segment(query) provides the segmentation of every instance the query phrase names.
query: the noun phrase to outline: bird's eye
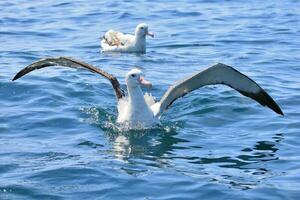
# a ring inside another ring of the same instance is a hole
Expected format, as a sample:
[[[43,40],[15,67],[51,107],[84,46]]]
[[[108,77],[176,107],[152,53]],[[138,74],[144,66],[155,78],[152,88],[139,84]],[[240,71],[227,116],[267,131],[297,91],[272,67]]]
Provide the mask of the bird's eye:
[[[144,27],[141,27],[141,29],[144,29]]]
[[[136,75],[134,74],[132,74],[131,77],[136,77]]]

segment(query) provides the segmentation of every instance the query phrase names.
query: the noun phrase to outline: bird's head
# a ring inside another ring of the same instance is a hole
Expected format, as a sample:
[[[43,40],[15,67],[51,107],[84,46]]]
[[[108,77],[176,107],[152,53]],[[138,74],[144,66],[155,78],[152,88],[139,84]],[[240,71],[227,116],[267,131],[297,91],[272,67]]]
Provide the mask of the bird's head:
[[[142,86],[150,88],[152,87],[152,83],[150,81],[144,80],[146,79],[142,76],[143,74],[141,70],[135,68],[131,70],[126,74],[126,78],[125,78],[127,86],[132,87]]]
[[[153,37],[154,37],[154,34],[148,31],[148,25],[144,23],[140,23],[142,24],[138,24],[135,31],[135,35],[139,37],[145,37],[147,35]]]

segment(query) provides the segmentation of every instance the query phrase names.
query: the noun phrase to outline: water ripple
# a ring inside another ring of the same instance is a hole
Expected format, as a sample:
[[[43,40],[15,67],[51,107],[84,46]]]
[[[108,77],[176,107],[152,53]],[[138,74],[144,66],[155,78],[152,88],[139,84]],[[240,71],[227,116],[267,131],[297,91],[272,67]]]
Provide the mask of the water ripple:
[[[58,1],[30,1],[20,0],[16,2],[5,0],[0,2],[0,43],[0,106],[0,199],[213,199],[296,199],[300,196],[299,187],[299,147],[300,113],[297,109],[300,103],[299,58],[299,2],[291,0],[277,2],[184,0],[173,2],[146,0],[142,2],[120,1],[99,1],[95,2],[62,0]],[[116,123],[117,110],[115,97],[110,84],[100,76],[81,70],[73,70],[57,67],[34,72],[15,82],[10,81],[16,72],[33,61],[44,57],[61,55],[79,58],[115,75],[124,87],[124,75],[134,66],[139,66],[154,84],[152,93],[158,100],[172,83],[217,62],[223,62],[235,67],[252,78],[265,88],[283,109],[285,116],[281,117],[227,87],[215,86],[202,88],[177,101],[161,118],[161,125],[148,130],[131,130]],[[136,23],[147,22],[151,31],[155,33],[155,38],[147,38],[147,54],[102,54],[99,47],[102,35],[109,29],[122,30],[127,33],[134,32]]]

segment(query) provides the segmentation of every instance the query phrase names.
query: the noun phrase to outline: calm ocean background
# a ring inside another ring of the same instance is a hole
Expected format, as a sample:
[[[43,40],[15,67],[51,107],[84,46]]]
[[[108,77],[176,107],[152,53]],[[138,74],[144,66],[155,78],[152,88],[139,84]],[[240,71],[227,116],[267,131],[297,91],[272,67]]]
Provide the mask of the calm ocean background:
[[[300,42],[300,1],[295,0],[277,1],[242,0],[232,1],[184,0],[174,1],[152,0],[136,1],[30,0],[0,0],[0,179],[0,200],[21,199],[122,199],[127,200],[216,199],[300,199]],[[10,79],[23,67],[40,58],[59,55],[69,56],[91,63],[117,76],[124,86],[124,74],[135,66],[141,67],[149,80],[154,83],[153,95],[159,99],[168,87],[177,80],[217,62],[222,62],[233,66],[259,83],[280,105],[286,116],[282,117],[265,108],[225,86],[211,86],[200,89],[175,102],[162,118],[162,126],[155,129],[140,131],[123,131],[118,129],[116,123],[116,101],[109,82],[97,75],[84,71],[58,67],[36,71],[15,82]],[[139,22],[148,23],[150,31],[154,32],[155,38],[147,38],[147,51],[146,55],[126,54],[102,54],[100,48],[100,37],[110,28],[132,33]]]

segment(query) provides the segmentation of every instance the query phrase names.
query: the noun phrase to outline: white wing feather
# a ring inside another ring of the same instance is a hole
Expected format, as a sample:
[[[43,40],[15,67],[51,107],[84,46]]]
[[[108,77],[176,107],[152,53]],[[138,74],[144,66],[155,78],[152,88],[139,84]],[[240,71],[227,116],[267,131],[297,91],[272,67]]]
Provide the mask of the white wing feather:
[[[153,97],[151,93],[146,92],[144,95],[144,97],[146,104],[150,107],[155,104],[155,98]]]

